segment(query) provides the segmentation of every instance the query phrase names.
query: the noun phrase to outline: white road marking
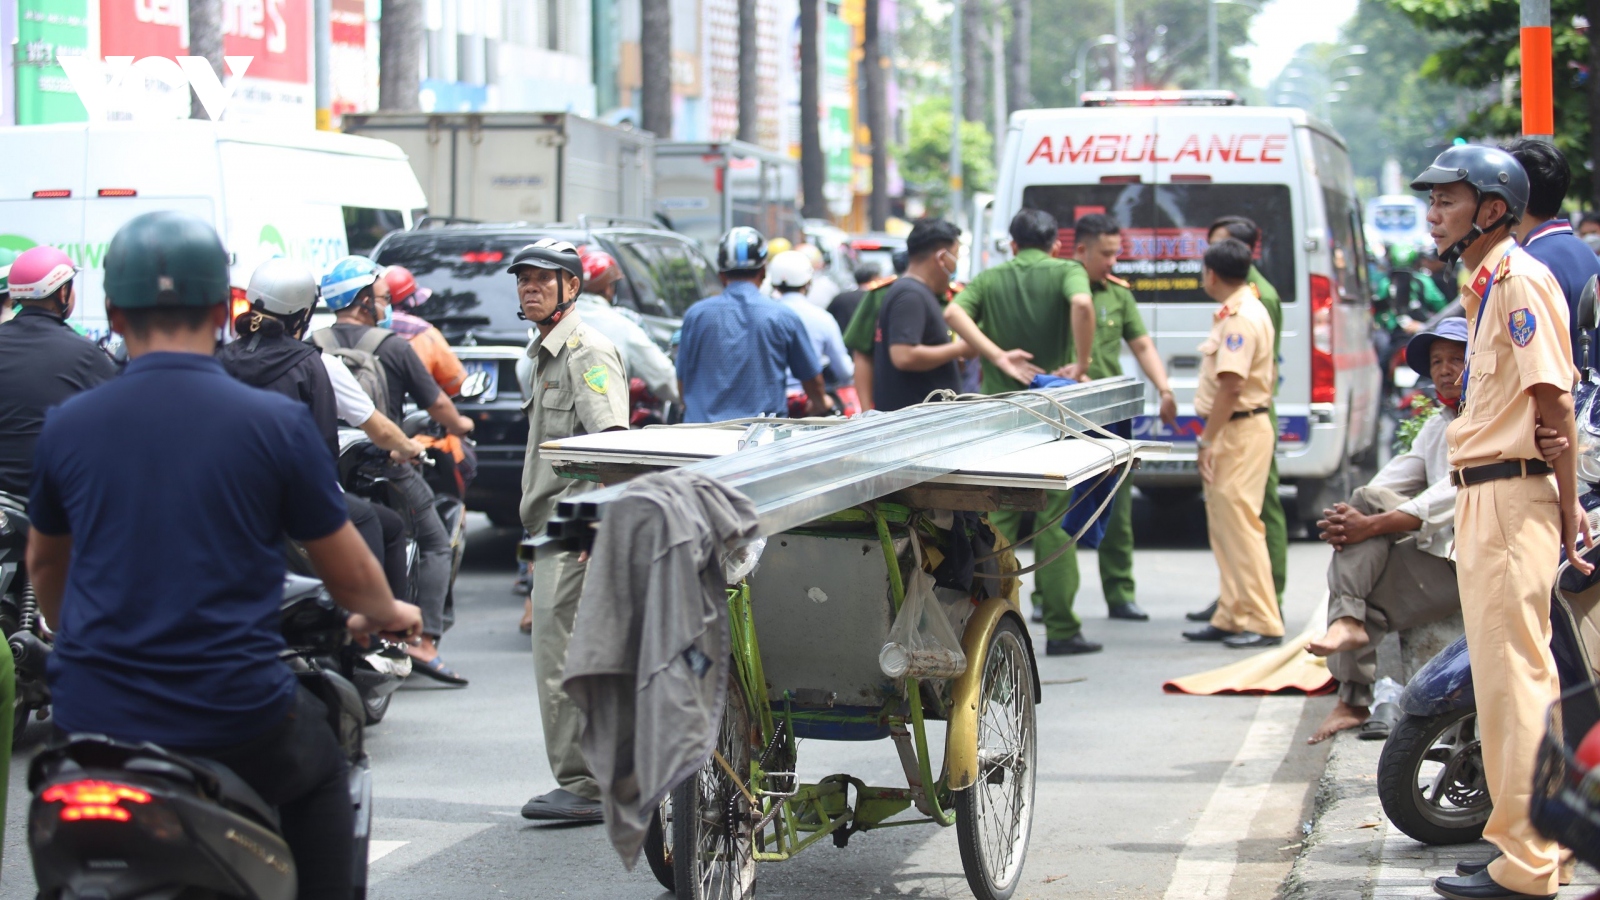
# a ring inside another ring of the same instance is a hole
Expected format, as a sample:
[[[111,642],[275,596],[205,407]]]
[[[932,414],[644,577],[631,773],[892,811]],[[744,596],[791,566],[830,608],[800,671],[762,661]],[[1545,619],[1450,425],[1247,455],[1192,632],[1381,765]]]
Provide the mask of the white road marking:
[[[374,820],[372,845],[387,847],[381,858],[369,854],[369,861],[373,861],[369,874],[369,886],[377,884],[437,854],[494,826],[489,823],[453,823],[401,818],[379,818]]]
[[[388,841],[370,840],[369,845],[368,864],[373,863],[410,842],[393,840]]]
[[[1271,788],[1271,779],[1288,753],[1306,698],[1303,694],[1262,696],[1256,715],[1233,762],[1225,772],[1187,840],[1165,894],[1165,900],[1226,900],[1238,862],[1238,844],[1248,837],[1251,825]]]

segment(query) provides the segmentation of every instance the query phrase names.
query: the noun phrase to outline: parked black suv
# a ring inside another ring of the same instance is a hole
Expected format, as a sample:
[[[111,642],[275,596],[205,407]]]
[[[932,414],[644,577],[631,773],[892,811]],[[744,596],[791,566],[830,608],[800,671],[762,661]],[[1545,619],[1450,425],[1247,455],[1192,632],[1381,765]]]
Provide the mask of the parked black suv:
[[[666,348],[690,304],[723,291],[713,265],[695,243],[683,235],[644,223],[580,218],[578,224],[485,224],[423,219],[415,229],[385,235],[372,253],[379,265],[402,265],[412,271],[419,285],[432,289],[432,296],[414,312],[439,328],[469,371],[489,374],[489,389],[474,398],[457,400],[459,411],[474,419],[480,470],[467,496],[468,508],[486,513],[496,526],[518,526],[522,476],[528,426],[515,367],[530,339],[531,324],[520,318],[514,278],[505,271],[508,260],[523,246],[545,237],[598,246],[617,258],[626,276],[618,285],[616,305],[638,311],[650,336]]]

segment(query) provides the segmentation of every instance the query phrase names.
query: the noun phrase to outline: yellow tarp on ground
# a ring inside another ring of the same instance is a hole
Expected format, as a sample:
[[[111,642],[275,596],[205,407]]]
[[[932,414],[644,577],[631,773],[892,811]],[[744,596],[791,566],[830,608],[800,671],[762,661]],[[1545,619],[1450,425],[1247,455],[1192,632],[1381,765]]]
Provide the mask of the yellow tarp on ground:
[[[1305,649],[1310,641],[1325,631],[1326,602],[1313,616],[1306,629],[1280,646],[1215,669],[1167,681],[1163,685],[1164,692],[1203,695],[1236,694],[1262,694],[1299,691],[1314,696],[1332,692],[1336,686],[1324,659],[1310,655]]]

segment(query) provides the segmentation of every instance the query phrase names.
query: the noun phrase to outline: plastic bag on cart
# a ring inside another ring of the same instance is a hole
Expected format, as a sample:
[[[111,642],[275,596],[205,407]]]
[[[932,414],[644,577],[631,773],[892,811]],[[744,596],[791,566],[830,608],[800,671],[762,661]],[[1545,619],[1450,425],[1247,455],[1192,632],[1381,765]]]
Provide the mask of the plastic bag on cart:
[[[905,584],[905,600],[890,629],[887,641],[880,652],[880,669],[891,678],[920,678],[941,679],[957,677],[965,671],[967,662],[960,643],[940,602],[934,592],[934,576],[924,570],[920,542],[913,534],[912,541],[915,564]]]

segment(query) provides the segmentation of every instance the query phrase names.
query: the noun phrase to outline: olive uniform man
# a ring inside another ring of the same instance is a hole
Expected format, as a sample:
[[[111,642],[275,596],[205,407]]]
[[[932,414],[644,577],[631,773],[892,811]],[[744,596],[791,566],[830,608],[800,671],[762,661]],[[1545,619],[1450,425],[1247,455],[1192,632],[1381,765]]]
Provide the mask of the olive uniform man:
[[[1209,337],[1198,347],[1202,360],[1194,401],[1196,413],[1207,421],[1197,442],[1199,470],[1205,487],[1208,534],[1219,572],[1220,592],[1217,610],[1206,627],[1183,633],[1191,641],[1219,641],[1231,648],[1258,648],[1282,644],[1283,625],[1274,590],[1261,511],[1275,444],[1269,413],[1276,368],[1273,352],[1274,334],[1269,314],[1247,282],[1251,252],[1244,243],[1230,238],[1211,244],[1204,257],[1203,284],[1206,293],[1219,303]]]
[[[1077,380],[1093,360],[1094,312],[1089,280],[1081,262],[1054,258],[1060,228],[1052,215],[1039,209],[1023,208],[1010,223],[1014,259],[978,274],[944,310],[945,321],[983,357],[981,393],[996,394],[1025,389],[1039,371],[1055,371]],[[1046,528],[1033,538],[1036,557],[1046,563],[1035,573],[1035,606],[1043,608],[1048,656],[1101,651],[1102,645],[1084,639],[1081,621],[1072,608],[1077,583],[1075,549],[1069,546],[1072,537],[1059,528]],[[1040,525],[1063,520],[1071,504],[1072,492],[1052,491],[1037,519]],[[1011,542],[1024,538],[1021,512],[1003,511],[988,514],[991,524]]]
[[[1586,573],[1592,569],[1579,554],[1577,541],[1590,535],[1577,495],[1576,456],[1569,449],[1547,464],[1534,437],[1535,424],[1554,430],[1575,447],[1572,390],[1575,378],[1566,300],[1552,272],[1518,245],[1509,231],[1524,211],[1531,191],[1528,176],[1513,155],[1491,147],[1464,145],[1445,150],[1411,185],[1431,193],[1427,220],[1442,260],[1460,259],[1470,276],[1460,296],[1470,325],[1463,408],[1446,433],[1452,484],[1456,484],[1456,568],[1476,699],[1484,778],[1493,805],[1483,836],[1501,852],[1494,859],[1458,866],[1458,875],[1435,880],[1435,891],[1454,900],[1553,897],[1558,889],[1559,847],[1535,831],[1528,812],[1546,712],[1561,692],[1552,651],[1549,593],[1564,548],[1574,567]]]
[[[538,450],[549,440],[628,428],[628,379],[616,347],[600,333],[585,325],[574,306],[582,279],[582,263],[576,248],[568,242],[545,239],[521,249],[506,270],[516,277],[522,314],[537,325],[539,336],[527,349],[533,363],[530,397],[524,407],[530,423],[522,485],[521,520],[529,534],[541,535],[558,501],[599,486],[591,482],[560,478]],[[601,822],[600,791],[579,752],[580,712],[561,688],[566,657],[587,563],[587,554],[562,551],[540,555],[534,564],[532,598],[534,663],[546,751],[557,789],[529,801],[521,810],[525,818]]]

